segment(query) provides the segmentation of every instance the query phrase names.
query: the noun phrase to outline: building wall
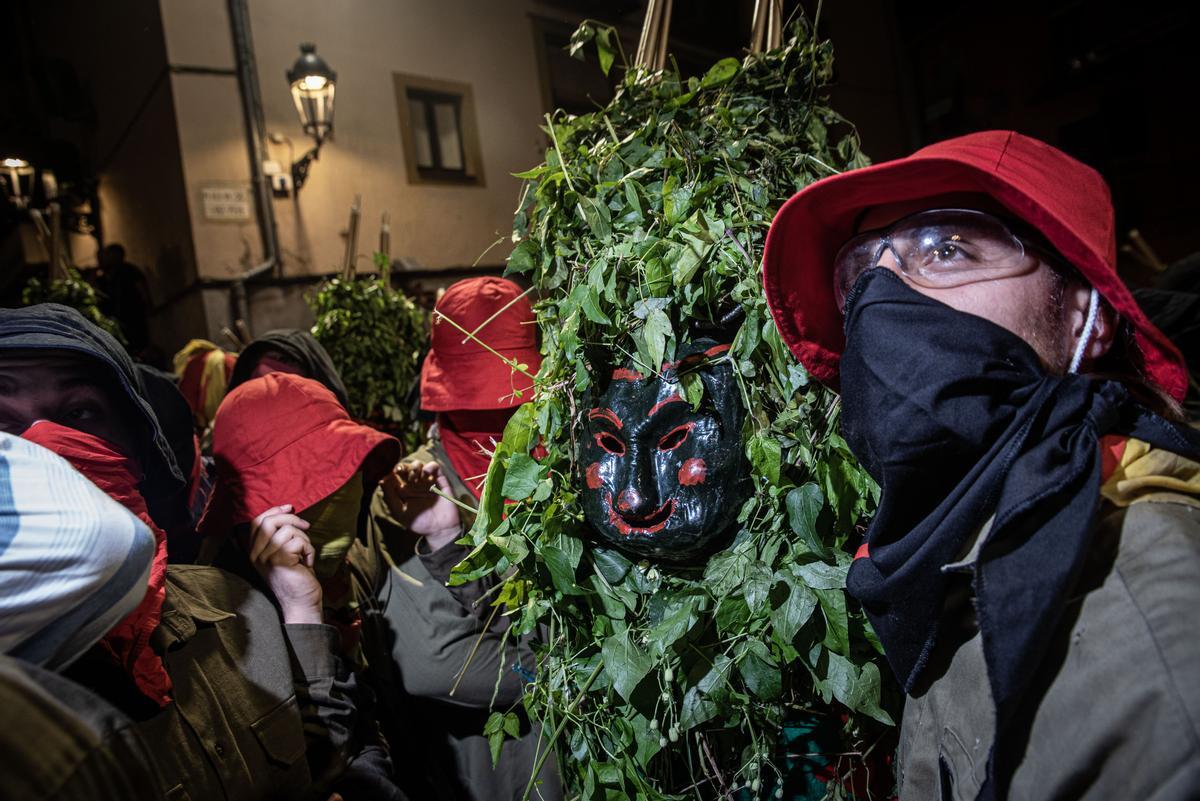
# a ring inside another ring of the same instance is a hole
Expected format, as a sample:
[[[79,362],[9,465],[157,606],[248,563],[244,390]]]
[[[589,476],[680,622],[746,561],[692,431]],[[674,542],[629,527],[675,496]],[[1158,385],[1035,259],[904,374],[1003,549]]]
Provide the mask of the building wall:
[[[51,133],[75,143],[97,178],[100,203],[100,231],[104,244],[119,243],[125,247],[127,260],[146,271],[155,309],[150,315],[151,339],[166,348],[210,331],[209,317],[198,298],[185,295],[197,277],[177,121],[158,0],[122,0],[120,4],[97,3],[92,0],[58,0],[52,3],[30,4],[34,27],[41,38],[40,46],[46,57],[65,59],[84,83],[96,113],[85,117],[75,130],[56,130]],[[72,252],[77,264],[84,267],[95,265],[96,241],[72,242]]]
[[[309,40],[338,74],[334,140],[326,144],[297,197],[274,200],[285,275],[328,273],[341,267],[349,208],[356,194],[362,195],[363,215],[359,238],[360,268],[369,269],[382,211],[391,212],[392,253],[434,268],[473,263],[496,239],[508,236],[519,183],[508,174],[528,168],[542,158],[539,85],[535,55],[523,4],[449,0],[433,3],[422,0],[250,0],[249,7],[267,130],[290,137],[297,157],[307,149],[284,75],[299,54],[298,43]],[[256,224],[206,223],[199,205],[200,188],[206,183],[248,183],[249,165],[236,77],[176,72],[171,79],[199,277],[230,278],[263,258]],[[486,183],[483,187],[410,185],[407,180],[392,77],[394,71],[471,84],[474,93]],[[235,66],[225,0],[161,0],[168,59],[172,65],[226,69]],[[271,145],[271,156],[287,168],[291,160],[287,145]],[[507,241],[487,254],[488,262],[501,262],[507,252]],[[282,320],[291,314],[277,308],[270,316]]]

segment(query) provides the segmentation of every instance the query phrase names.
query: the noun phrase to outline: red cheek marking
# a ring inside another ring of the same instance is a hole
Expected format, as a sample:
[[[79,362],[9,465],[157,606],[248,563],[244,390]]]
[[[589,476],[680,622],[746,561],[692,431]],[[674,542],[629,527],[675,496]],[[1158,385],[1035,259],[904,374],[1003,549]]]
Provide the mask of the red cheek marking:
[[[588,487],[594,490],[599,489],[602,485],[602,481],[600,475],[600,464],[596,462],[589,465],[586,469],[586,482]]]
[[[707,467],[705,461],[700,458],[692,458],[685,461],[678,472],[678,477],[680,485],[685,486],[694,486],[706,483]]]

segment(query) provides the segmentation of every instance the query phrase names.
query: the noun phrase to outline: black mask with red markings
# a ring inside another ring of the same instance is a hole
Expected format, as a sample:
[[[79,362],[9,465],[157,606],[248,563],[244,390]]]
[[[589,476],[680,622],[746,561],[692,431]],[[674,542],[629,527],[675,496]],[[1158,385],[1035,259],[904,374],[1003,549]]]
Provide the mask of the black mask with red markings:
[[[696,563],[728,542],[736,517],[752,486],[742,438],[745,411],[730,362],[721,358],[729,347],[710,340],[699,340],[679,347],[680,362],[665,366],[661,376],[646,376],[629,367],[615,370],[595,405],[588,411],[580,458],[584,469],[583,510],[598,539],[628,553],[666,563],[683,564]],[[693,370],[703,383],[703,399],[696,411],[682,396],[679,376]]]

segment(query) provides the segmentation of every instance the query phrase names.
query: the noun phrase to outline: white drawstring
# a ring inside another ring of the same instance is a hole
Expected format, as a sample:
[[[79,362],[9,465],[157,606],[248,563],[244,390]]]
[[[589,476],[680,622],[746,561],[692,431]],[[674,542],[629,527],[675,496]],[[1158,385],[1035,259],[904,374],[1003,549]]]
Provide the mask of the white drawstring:
[[[1092,288],[1090,292],[1088,310],[1083,334],[1074,352],[1068,372],[1072,374],[1077,373],[1087,347],[1093,335],[1096,321],[1098,315],[1099,295],[1096,289]]]

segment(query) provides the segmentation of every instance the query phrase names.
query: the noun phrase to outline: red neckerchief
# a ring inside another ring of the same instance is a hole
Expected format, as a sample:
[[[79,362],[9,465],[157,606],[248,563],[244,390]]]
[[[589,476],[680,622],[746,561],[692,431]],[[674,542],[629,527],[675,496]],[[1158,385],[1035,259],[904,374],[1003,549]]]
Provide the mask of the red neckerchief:
[[[145,500],[138,490],[142,472],[136,460],[117,451],[112,445],[96,436],[47,421],[37,421],[21,436],[59,455],[116,501],[121,504],[147,525],[155,537],[156,550],[151,568],[147,592],[140,604],[101,639],[100,644],[130,675],[141,692],[161,706],[169,704],[172,684],[160,657],[149,645],[150,636],[159,624],[165,593],[167,562],[165,533],[150,518]]]
[[[490,454],[502,437],[505,426],[516,410],[516,408],[498,410],[442,412],[437,414],[437,424],[441,443],[454,470],[476,498],[480,497],[484,481],[491,459]]]

